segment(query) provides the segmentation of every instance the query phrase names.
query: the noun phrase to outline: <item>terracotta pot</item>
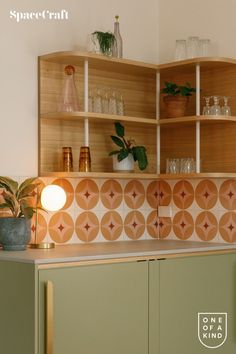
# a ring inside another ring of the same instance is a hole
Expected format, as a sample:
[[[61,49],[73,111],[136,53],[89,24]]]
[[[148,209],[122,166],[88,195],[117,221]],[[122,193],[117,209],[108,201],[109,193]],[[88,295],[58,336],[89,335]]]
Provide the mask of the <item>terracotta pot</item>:
[[[189,99],[189,97],[187,96],[168,96],[168,95],[163,97],[163,100],[165,104],[166,114],[166,118],[175,118],[184,116]]]

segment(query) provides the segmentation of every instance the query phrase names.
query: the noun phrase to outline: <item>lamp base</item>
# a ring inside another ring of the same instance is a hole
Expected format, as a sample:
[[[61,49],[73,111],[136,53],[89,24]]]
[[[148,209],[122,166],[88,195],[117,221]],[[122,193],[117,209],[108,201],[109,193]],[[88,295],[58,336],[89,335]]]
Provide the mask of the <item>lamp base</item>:
[[[51,249],[55,248],[55,243],[51,242],[43,242],[39,243],[35,243],[28,245],[31,247],[29,248],[36,249]]]

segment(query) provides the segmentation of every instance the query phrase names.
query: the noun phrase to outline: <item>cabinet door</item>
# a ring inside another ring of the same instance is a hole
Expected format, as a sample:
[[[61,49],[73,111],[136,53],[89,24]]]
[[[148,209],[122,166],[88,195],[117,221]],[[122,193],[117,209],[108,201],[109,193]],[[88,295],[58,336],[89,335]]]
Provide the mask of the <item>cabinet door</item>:
[[[39,313],[40,323],[39,330],[40,334],[39,353],[44,354],[44,326],[45,296],[44,291],[46,281],[51,281],[54,289],[53,304],[53,354],[148,354],[148,262],[133,262],[131,263],[124,263],[82,266],[77,267],[40,270],[39,275],[40,303]]]
[[[217,345],[217,340],[211,338],[221,332],[224,339],[224,323],[222,327],[223,332],[216,331],[219,316],[215,313],[227,313],[228,317],[228,333],[227,338],[224,344],[215,349],[218,354],[227,354],[236,353],[236,255],[230,254],[226,255],[203,256],[195,257],[160,261],[160,354],[190,354],[212,353],[212,348],[207,347]],[[202,341],[208,346],[206,347],[201,343],[198,337],[198,313],[213,313],[204,317],[206,326],[204,330],[200,330],[201,336],[204,332],[205,339]],[[209,324],[214,324],[212,329]]]

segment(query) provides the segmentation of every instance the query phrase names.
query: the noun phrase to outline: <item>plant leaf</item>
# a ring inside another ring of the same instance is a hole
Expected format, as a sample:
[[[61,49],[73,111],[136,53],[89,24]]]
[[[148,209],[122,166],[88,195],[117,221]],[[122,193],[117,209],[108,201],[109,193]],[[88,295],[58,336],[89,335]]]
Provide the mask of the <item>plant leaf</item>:
[[[121,150],[117,156],[117,158],[119,162],[126,158],[129,154],[129,151],[125,150]]]
[[[34,178],[28,178],[21,183],[18,189],[17,194],[18,196],[24,188],[31,184],[39,185],[41,183],[37,182],[39,183],[34,183],[38,178],[36,177],[32,177]]]
[[[9,208],[9,207],[8,203],[3,203],[1,204],[0,205],[0,209],[2,209]]]
[[[15,194],[18,188],[18,183],[12,179],[7,177],[1,176],[0,177],[0,187],[5,189],[10,192],[10,193]]]
[[[148,165],[148,161],[146,153],[146,148],[143,146],[136,146],[132,148],[133,152],[133,154],[135,161],[138,161],[139,168],[140,170],[144,170]]]
[[[19,205],[14,195],[9,192],[5,191],[2,195],[6,204],[8,205],[8,207],[11,211],[14,217],[17,217],[18,215]]]
[[[118,136],[119,137],[123,138],[125,134],[124,127],[120,122],[115,122],[114,125],[115,125],[115,129],[116,133]]]
[[[27,218],[29,219],[33,217],[33,215],[35,212],[35,208],[32,207],[28,205],[28,203],[24,200],[22,200],[20,204],[20,212],[19,216],[22,215],[23,215]]]
[[[35,184],[31,184],[25,185],[25,186],[21,191],[17,193],[17,197],[19,200],[23,198],[30,197],[31,197],[32,192],[41,184],[39,183],[33,183]]]
[[[125,145],[123,141],[118,137],[114,136],[111,136],[112,141],[118,146],[124,149],[125,149]]]

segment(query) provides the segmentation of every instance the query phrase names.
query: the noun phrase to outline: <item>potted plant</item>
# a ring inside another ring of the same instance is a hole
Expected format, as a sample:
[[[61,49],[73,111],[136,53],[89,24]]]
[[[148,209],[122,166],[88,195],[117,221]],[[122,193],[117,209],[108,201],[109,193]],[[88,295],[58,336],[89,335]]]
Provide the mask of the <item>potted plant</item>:
[[[114,143],[119,147],[119,150],[115,150],[109,153],[109,156],[113,156],[113,170],[118,171],[133,171],[134,167],[134,162],[137,161],[140,170],[145,170],[148,164],[148,161],[146,153],[146,148],[143,146],[136,146],[134,140],[128,139],[125,138],[125,130],[123,125],[119,122],[115,122],[114,125],[117,136],[112,135],[111,138]]]
[[[115,41],[115,37],[113,33],[109,32],[96,31],[92,33],[92,39],[94,43],[94,44],[96,48],[96,40],[98,43],[100,48],[100,52],[105,55],[110,56],[112,55],[113,46]]]
[[[0,186],[3,190],[1,194],[0,209],[6,210],[11,214],[8,216],[0,217],[0,244],[2,244],[4,250],[24,250],[30,240],[31,234],[31,219],[36,209],[37,205],[34,206],[32,202],[32,193],[40,183],[36,182],[37,178],[28,178],[19,185],[17,182],[10,178],[0,176]]]
[[[192,87],[189,83],[185,83],[185,85],[184,86],[180,86],[175,83],[167,82],[165,82],[165,87],[160,92],[166,95],[163,98],[165,105],[166,113],[166,117],[169,118],[174,118],[184,116],[185,112],[189,99],[190,96],[195,92],[196,92],[196,89]]]

